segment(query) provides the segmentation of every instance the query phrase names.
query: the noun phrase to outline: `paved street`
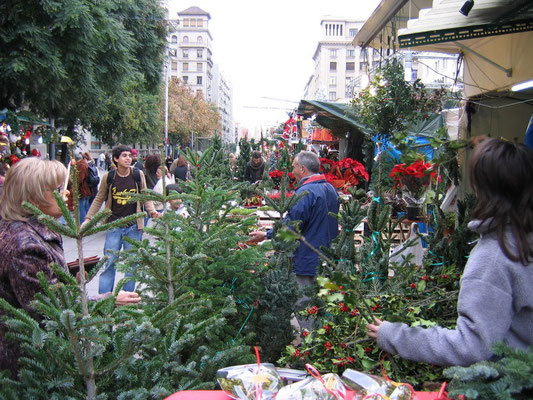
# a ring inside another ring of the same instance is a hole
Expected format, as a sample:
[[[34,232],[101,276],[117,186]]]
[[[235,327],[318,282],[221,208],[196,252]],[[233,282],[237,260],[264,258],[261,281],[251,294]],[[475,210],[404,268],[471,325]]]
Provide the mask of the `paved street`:
[[[84,258],[92,256],[97,256],[102,257],[103,253],[105,238],[105,232],[101,232],[83,240],[83,254]],[[77,247],[74,239],[63,237],[63,245],[65,256],[67,263],[78,259]],[[88,283],[87,288],[90,295],[94,295],[98,293],[98,274],[92,281]],[[117,278],[119,277],[117,273]]]

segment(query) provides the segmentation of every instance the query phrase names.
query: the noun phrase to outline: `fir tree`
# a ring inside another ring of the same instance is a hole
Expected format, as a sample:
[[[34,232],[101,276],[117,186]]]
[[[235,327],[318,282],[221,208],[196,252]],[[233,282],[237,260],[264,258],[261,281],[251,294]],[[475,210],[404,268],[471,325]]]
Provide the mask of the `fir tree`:
[[[268,262],[268,270],[262,280],[264,292],[260,299],[259,310],[260,317],[257,326],[258,342],[262,349],[262,359],[273,363],[278,359],[285,348],[294,338],[294,333],[290,322],[292,315],[296,312],[295,305],[299,296],[298,286],[294,277],[292,255],[300,243],[294,240],[285,240],[277,233],[287,224],[281,218],[274,223],[271,243],[274,251]],[[282,216],[298,201],[301,195],[297,196],[286,197],[288,185],[288,177],[286,173],[281,180],[280,196],[278,200],[271,199],[265,192],[263,194],[268,205]]]
[[[500,342],[494,345],[493,350],[495,355],[500,358],[497,362],[485,361],[476,363],[468,367],[452,367],[445,370],[443,375],[452,380],[449,386],[449,396],[456,399],[460,394],[471,400],[480,399],[486,400],[517,399],[524,400],[533,398],[533,346],[526,351],[509,347]]]

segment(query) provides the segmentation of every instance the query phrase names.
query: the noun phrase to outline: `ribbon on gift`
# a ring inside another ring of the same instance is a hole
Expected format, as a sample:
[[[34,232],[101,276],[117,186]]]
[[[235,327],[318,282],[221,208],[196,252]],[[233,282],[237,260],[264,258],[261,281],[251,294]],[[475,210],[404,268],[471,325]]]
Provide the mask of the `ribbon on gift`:
[[[336,399],[341,399],[341,400],[345,397],[340,393],[339,393],[337,389],[333,388],[333,390],[328,387],[329,385],[325,382],[323,378],[319,372],[315,367],[310,364],[306,363],[305,366],[310,375],[319,380],[323,385],[326,391],[330,394]]]
[[[258,378],[255,383],[256,398],[257,400],[261,400],[262,398],[262,382],[260,372],[261,367],[260,360],[259,350],[257,346],[254,346],[255,353],[258,366],[257,367],[257,378]]]
[[[403,386],[407,386],[411,392],[412,398],[414,399],[416,398],[416,394],[414,389],[413,386],[408,383],[399,383],[391,380],[388,376],[383,366],[383,362],[386,357],[390,355],[389,353],[385,353],[385,355],[381,358],[380,363],[380,369],[383,377],[394,386],[396,387]],[[370,394],[365,396],[360,400],[364,400],[372,398],[371,396],[376,395],[386,400],[390,400],[389,397],[378,394],[374,394],[370,395]]]

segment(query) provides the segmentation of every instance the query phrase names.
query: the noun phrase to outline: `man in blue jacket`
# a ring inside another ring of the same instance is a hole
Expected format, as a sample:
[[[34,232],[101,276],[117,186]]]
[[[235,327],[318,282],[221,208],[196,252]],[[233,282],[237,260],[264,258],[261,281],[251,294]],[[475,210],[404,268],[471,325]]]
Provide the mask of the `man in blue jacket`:
[[[315,153],[308,151],[303,151],[297,154],[293,162],[293,173],[299,184],[296,194],[307,192],[289,211],[286,219],[293,221],[300,221],[299,228],[301,233],[314,248],[319,250],[321,246],[329,247],[332,241],[338,235],[338,221],[328,213],[338,213],[339,206],[338,195],[334,187],[326,181],[324,175],[319,174],[320,162],[318,157]],[[319,255],[306,244],[302,242],[293,255],[293,271],[300,289],[313,285],[320,260]],[[272,229],[265,232],[256,231],[250,234],[252,242],[259,242],[272,236]],[[298,303],[303,303],[308,298],[302,298]]]

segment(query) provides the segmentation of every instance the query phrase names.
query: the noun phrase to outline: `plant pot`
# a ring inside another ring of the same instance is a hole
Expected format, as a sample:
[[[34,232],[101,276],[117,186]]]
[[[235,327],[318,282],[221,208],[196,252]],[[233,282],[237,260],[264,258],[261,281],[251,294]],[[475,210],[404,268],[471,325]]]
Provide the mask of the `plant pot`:
[[[407,219],[412,220],[418,220],[421,213],[421,206],[407,206]]]

